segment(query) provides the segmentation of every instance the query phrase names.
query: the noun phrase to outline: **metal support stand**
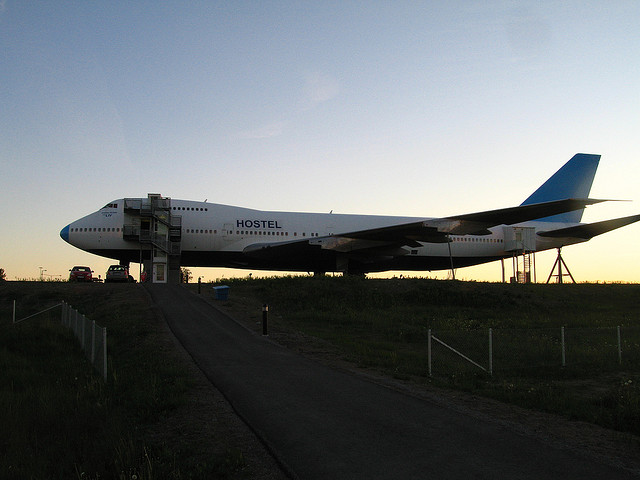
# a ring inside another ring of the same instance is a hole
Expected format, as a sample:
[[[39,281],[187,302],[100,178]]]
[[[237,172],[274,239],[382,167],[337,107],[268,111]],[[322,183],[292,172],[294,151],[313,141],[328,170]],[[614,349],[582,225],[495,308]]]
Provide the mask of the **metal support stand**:
[[[566,264],[562,258],[561,253],[561,247],[557,249],[558,255],[556,260],[553,266],[549,276],[546,282],[548,284],[552,276],[556,276],[558,279],[557,283],[562,284],[564,276],[569,276],[572,282],[576,283],[573,277]],[[554,272],[557,266],[558,271],[557,275],[554,275]],[[564,266],[567,273],[563,273],[562,267]]]
[[[447,236],[447,241],[449,254],[451,269],[452,279],[455,280],[455,274],[454,265],[451,247],[451,240],[449,236]]]

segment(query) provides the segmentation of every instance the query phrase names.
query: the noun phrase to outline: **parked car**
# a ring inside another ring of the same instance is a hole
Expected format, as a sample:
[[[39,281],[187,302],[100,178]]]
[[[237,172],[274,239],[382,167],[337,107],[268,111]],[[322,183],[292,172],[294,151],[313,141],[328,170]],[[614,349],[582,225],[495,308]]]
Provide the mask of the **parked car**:
[[[85,266],[75,266],[70,270],[69,282],[92,282],[92,275],[93,271],[89,267]]]
[[[116,282],[132,282],[134,278],[130,276],[128,267],[121,265],[110,265],[106,273],[105,279],[105,283]]]

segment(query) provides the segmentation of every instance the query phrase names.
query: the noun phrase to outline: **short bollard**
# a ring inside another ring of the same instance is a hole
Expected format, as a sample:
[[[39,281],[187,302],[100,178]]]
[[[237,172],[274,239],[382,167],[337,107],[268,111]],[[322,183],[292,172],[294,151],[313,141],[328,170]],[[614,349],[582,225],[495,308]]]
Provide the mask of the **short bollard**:
[[[267,304],[263,304],[262,311],[263,313],[262,318],[263,336],[267,336],[268,334],[268,306]]]
[[[198,294],[201,294],[201,277],[199,277],[198,280]]]

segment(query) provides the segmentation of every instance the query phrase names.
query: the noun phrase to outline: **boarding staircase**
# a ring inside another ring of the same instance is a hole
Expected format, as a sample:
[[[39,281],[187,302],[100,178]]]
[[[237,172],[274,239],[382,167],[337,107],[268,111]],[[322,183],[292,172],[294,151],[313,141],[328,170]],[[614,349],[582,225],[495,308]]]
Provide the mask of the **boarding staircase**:
[[[157,194],[149,194],[147,198],[124,198],[125,223],[123,227],[123,239],[138,242],[141,250],[141,261],[145,266],[145,271],[154,271],[154,281],[163,281],[179,279],[181,248],[182,217],[171,213],[171,199]]]
[[[529,283],[536,281],[535,262],[535,253],[536,247],[535,232],[535,228],[531,227],[521,227],[505,226],[503,229],[505,251],[511,253],[512,257],[513,270],[512,283]]]

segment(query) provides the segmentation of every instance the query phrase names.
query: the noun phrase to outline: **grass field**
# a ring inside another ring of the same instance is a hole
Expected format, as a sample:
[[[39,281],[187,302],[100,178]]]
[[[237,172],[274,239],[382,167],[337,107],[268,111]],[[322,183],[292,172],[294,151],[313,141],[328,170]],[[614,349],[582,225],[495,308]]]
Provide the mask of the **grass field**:
[[[292,277],[255,280],[247,279],[224,280],[230,288],[229,301],[219,303],[238,315],[252,316],[258,330],[262,303],[270,304],[270,328],[275,331],[298,332],[326,340],[336,347],[343,358],[357,365],[405,380],[454,388],[539,410],[587,421],[624,432],[640,435],[640,284],[517,285],[413,279],[367,279],[335,277]],[[488,328],[493,328],[494,371],[492,377],[437,345],[433,345],[433,376],[428,376],[427,347],[429,331],[488,366]],[[618,362],[617,325],[623,333],[622,364]],[[566,332],[566,367],[562,367],[561,326]],[[203,288],[203,294],[214,297],[210,288]]]
[[[194,435],[189,426],[172,433],[164,427],[169,419],[186,406],[188,392],[193,388],[193,377],[183,360],[172,353],[175,349],[173,343],[166,344],[158,332],[163,326],[149,306],[146,293],[140,285],[71,284],[64,282],[5,282],[0,285],[0,423],[2,427],[0,455],[0,476],[4,479],[47,478],[187,479],[230,478],[250,478],[240,446],[232,444],[224,430],[215,431],[215,422],[204,437]],[[108,377],[106,385],[99,374],[92,370],[77,341],[70,331],[60,326],[60,308],[12,326],[12,304],[15,299],[19,319],[64,300],[108,330]]]
[[[583,420],[640,436],[640,365],[635,355],[640,349],[640,340],[632,336],[640,325],[640,285],[512,285],[408,279],[371,280],[336,277],[295,277],[254,280],[228,280],[230,299],[216,302],[259,331],[262,303],[270,304],[270,331],[321,339],[334,354],[360,367],[420,385],[455,388],[535,409]],[[173,357],[174,346],[158,333],[163,326],[149,306],[147,294],[140,285],[80,285],[61,282],[7,282],[0,284],[0,420],[3,427],[0,452],[0,470],[6,478],[176,478],[251,478],[241,448],[213,426],[206,439],[184,431],[163,431],[167,419],[185,407],[194,380],[183,359]],[[13,326],[10,319],[13,299],[17,301],[18,319],[64,300],[108,330],[108,378],[106,383],[91,369],[72,334],[60,326],[58,309]],[[426,357],[428,330],[456,345],[484,345],[487,328],[495,328],[496,363],[493,377],[477,369],[459,368],[451,360],[434,362],[434,376],[428,376]],[[580,333],[591,339],[579,352],[567,348],[568,366],[561,368],[557,349],[551,363],[533,366],[540,353],[521,364],[507,364],[505,359],[533,348],[541,352],[556,341],[560,327],[565,326],[571,341]],[[626,337],[621,366],[607,338],[605,354],[585,332],[605,332],[620,325]],[[202,294],[214,300],[211,285],[202,285]]]

